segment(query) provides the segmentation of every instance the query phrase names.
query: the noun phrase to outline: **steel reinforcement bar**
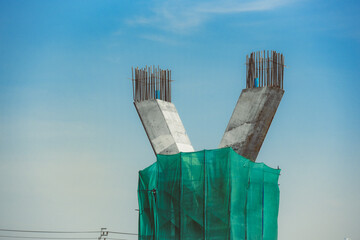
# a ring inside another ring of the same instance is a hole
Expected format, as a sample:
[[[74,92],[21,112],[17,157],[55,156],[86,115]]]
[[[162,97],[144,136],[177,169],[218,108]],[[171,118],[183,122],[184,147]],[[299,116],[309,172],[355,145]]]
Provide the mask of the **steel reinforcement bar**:
[[[160,69],[159,67],[151,66],[149,67],[147,66],[143,68],[132,68],[132,77],[133,93],[133,97],[134,101],[141,101],[154,99],[158,99],[166,101],[171,103],[171,70],[165,69],[167,70]]]
[[[283,89],[284,69],[284,55],[275,51],[261,51],[253,52],[249,55],[246,56],[246,88],[263,87],[267,86],[272,87]]]

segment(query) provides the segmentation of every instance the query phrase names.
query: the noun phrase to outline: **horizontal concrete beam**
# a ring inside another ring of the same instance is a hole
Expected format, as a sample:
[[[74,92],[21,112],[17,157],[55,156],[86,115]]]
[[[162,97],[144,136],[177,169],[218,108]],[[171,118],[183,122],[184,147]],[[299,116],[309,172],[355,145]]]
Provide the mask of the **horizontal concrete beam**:
[[[243,90],[239,98],[220,144],[218,148],[231,147],[239,154],[255,162],[258,154],[262,145],[277,109],[284,93],[284,90],[278,88],[268,87],[260,87],[256,88],[248,88]]]
[[[173,103],[157,99],[155,100],[135,101],[134,104],[145,130],[155,154],[175,154],[181,152],[190,152],[194,151],[190,141],[180,118],[175,106]]]

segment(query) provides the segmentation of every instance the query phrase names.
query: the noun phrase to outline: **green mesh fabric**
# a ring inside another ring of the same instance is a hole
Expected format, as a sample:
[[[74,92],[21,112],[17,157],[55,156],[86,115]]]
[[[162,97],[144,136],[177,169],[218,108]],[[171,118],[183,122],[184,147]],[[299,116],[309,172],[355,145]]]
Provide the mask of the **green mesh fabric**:
[[[158,155],[156,163],[139,172],[138,198],[139,202],[139,240],[203,239],[220,240],[228,239],[251,240],[277,240],[277,223],[279,204],[279,195],[278,178],[281,170],[271,168],[262,163],[255,163],[239,155],[230,148],[220,149],[170,155]]]

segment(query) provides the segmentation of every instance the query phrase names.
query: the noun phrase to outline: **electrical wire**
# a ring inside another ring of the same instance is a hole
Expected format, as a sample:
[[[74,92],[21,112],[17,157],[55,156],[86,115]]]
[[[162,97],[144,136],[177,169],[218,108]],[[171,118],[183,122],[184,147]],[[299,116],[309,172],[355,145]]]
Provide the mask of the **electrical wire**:
[[[63,234],[61,233],[68,234],[76,234],[93,233],[98,233],[102,232],[100,230],[96,231],[51,231],[33,230],[27,230],[9,229],[0,229],[0,231],[13,232],[19,232],[36,233],[54,233]]]
[[[20,239],[18,238],[25,239],[59,239],[57,240],[63,239],[61,240],[68,239],[85,239],[92,240],[97,238],[95,237],[91,238],[87,237],[79,237],[73,238],[67,237],[69,238],[53,237],[47,237],[31,236],[33,237],[27,236],[10,236],[0,235],[0,238],[15,238]]]
[[[63,239],[61,240],[70,239],[82,239],[86,240],[84,239],[93,240],[97,238],[93,237],[95,238],[62,238],[46,237],[37,237],[33,236],[35,237],[21,236],[8,236],[0,235],[0,238],[9,238],[26,239],[56,239],[58,240]],[[118,238],[110,238],[106,237],[106,239],[113,240],[126,240],[128,239]]]
[[[58,240],[65,240],[69,239],[80,240],[78,239],[87,240],[93,240],[97,238],[95,237],[91,238],[87,237],[79,238],[80,237],[74,238],[69,237],[67,238],[50,237],[46,237],[32,236],[33,237],[27,236],[10,236],[0,235],[0,238],[8,238],[25,239],[41,239]],[[118,238],[111,238],[105,237],[106,239],[113,240],[126,240],[128,239]]]
[[[12,229],[0,229],[0,232],[9,232],[28,233],[32,233],[51,234],[82,234],[95,233],[99,233],[103,232],[101,230],[95,231],[54,231],[36,230],[32,230]],[[94,239],[92,238],[58,238],[48,237],[50,238],[42,237],[27,237],[7,236],[1,236],[0,234],[0,237],[19,238],[30,238],[49,239]],[[106,229],[106,232],[114,234],[127,235],[136,236],[139,234],[126,232],[111,231],[107,231]],[[106,238],[109,239],[118,239],[116,238]]]
[[[130,235],[138,236],[137,235],[139,234],[134,233],[120,232],[111,231],[107,231],[107,232],[115,234]]]

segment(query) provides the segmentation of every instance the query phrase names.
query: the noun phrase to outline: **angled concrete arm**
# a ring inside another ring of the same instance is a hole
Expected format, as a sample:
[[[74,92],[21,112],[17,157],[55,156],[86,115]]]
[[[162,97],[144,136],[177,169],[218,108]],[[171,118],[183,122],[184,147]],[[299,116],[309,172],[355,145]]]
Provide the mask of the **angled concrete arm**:
[[[190,152],[194,151],[190,141],[180,118],[175,106],[173,103],[157,99],[151,99],[153,100],[135,101],[134,104],[150,142],[155,154],[175,154],[181,152]]]
[[[231,147],[239,154],[255,162],[261,147],[283,95],[285,91],[279,88],[267,87],[258,87],[256,88],[248,88],[243,90],[239,98],[225,132],[220,144],[218,148]]]

